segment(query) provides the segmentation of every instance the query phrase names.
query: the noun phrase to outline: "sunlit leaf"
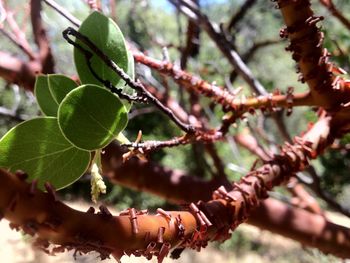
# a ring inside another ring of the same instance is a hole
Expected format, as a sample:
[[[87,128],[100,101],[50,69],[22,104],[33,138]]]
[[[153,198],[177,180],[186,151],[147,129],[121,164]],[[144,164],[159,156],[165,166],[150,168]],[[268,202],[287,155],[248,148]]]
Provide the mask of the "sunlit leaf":
[[[63,75],[55,74],[50,74],[48,75],[42,75],[37,77],[35,85],[35,95],[37,99],[39,106],[44,114],[48,116],[56,116],[59,104],[62,100],[70,91],[78,86],[73,80]]]
[[[79,29],[80,33],[87,37],[105,54],[120,67],[126,72],[128,71],[128,56],[124,38],[122,33],[114,21],[100,13],[95,11],[84,20]],[[120,77],[105,64],[92,50],[79,40],[77,38],[76,43],[93,53],[93,57],[91,59],[91,63],[92,67],[99,77],[105,80],[109,80],[115,87],[120,81]],[[74,48],[74,59],[78,74],[80,79],[83,84],[91,84],[102,85],[91,73],[84,55],[78,48]]]
[[[73,144],[77,147],[87,150],[94,150],[102,148],[110,143],[125,127],[127,123],[127,112],[125,107],[119,98],[104,88],[94,85],[84,85],[75,89],[68,94],[62,102],[59,108],[58,115],[58,119],[60,127],[65,137]]]
[[[74,182],[84,173],[88,166],[90,161],[90,153],[76,148],[65,139],[60,130],[58,125],[57,118],[49,117],[42,117],[26,121],[21,123],[7,132],[0,141],[0,167],[6,168],[11,171],[22,170],[29,174],[29,180],[37,179],[39,187],[42,188],[45,182],[49,182],[58,189],[62,188]]]

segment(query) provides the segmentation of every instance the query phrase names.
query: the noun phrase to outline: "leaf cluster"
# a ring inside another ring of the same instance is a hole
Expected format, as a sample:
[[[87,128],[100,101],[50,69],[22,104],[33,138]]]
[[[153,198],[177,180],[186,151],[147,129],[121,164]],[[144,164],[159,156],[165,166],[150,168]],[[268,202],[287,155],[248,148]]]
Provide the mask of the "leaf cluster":
[[[74,182],[86,171],[90,164],[92,155],[96,159],[100,149],[106,146],[122,132],[126,126],[128,121],[127,113],[132,104],[122,100],[110,91],[103,87],[101,82],[91,74],[91,70],[95,71],[101,79],[107,79],[114,86],[129,94],[133,93],[132,89],[125,86],[125,82],[106,65],[100,58],[94,55],[89,62],[79,48],[74,48],[74,60],[81,86],[65,75],[55,74],[38,76],[35,85],[35,94],[37,101],[44,116],[25,121],[16,126],[6,133],[0,141],[0,166],[5,167],[11,171],[22,170],[26,172],[29,180],[37,180],[39,187],[43,188],[47,181],[58,189],[64,188]],[[134,64],[133,59],[126,47],[124,38],[118,26],[110,19],[98,12],[94,12],[85,19],[80,28],[79,32],[90,39],[101,50],[113,60],[120,67],[133,78],[134,72]],[[75,43],[88,48],[78,38]]]

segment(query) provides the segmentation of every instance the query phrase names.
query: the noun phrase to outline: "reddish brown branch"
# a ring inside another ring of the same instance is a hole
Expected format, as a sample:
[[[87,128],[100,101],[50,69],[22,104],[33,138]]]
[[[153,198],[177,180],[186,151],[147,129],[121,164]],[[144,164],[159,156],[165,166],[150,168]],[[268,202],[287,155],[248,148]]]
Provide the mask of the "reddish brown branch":
[[[334,16],[349,30],[350,30],[350,20],[344,16],[342,12],[338,9],[337,9],[332,0],[319,0],[321,4],[325,6],[332,14]]]
[[[1,214],[11,221],[12,227],[20,227],[26,232],[39,237],[37,244],[47,251],[48,241],[61,245],[53,249],[52,252],[61,252],[72,249],[85,253],[92,250],[100,252],[102,258],[107,257],[112,251],[115,256],[121,256],[123,252],[128,254],[137,250],[142,255],[150,242],[157,239],[158,229],[164,228],[163,244],[172,239],[177,239],[180,232],[172,230],[173,225],[177,230],[177,224],[165,216],[137,215],[137,233],[132,234],[132,223],[127,213],[123,213],[123,216],[114,217],[102,206],[99,213],[95,214],[92,209],[85,213],[74,210],[57,201],[49,194],[42,193],[40,190],[30,191],[31,186],[26,184],[18,177],[9,174],[3,170],[0,170],[1,189],[0,208]],[[323,218],[314,216],[306,212],[302,212],[296,209],[291,209],[276,201],[265,201],[263,206],[257,210],[255,218],[265,217],[270,219],[267,222],[253,219],[250,223],[266,229],[271,229],[290,237],[292,233],[289,229],[293,229],[293,237],[307,245],[321,247],[326,251],[349,257],[349,229],[328,222]],[[166,212],[172,219],[181,216],[181,223],[184,237],[194,230],[188,226],[196,224],[192,215],[187,212]],[[158,243],[154,252],[159,251],[162,245]],[[153,231],[153,226],[157,231]]]
[[[111,251],[115,254],[121,253],[128,248],[132,254],[143,253],[149,243],[159,239],[159,229],[164,228],[161,238],[164,243],[172,245],[181,241],[180,247],[187,247],[198,248],[206,246],[208,240],[214,239],[218,240],[227,238],[227,232],[230,228],[234,229],[239,224],[245,220],[252,209],[258,205],[258,199],[266,197],[266,191],[285,180],[290,175],[303,168],[310,156],[315,157],[327,144],[326,139],[330,133],[329,124],[330,118],[324,117],[301,139],[294,145],[286,145],[281,155],[277,156],[269,163],[250,173],[246,177],[236,184],[231,192],[226,192],[221,187],[213,193],[216,200],[205,203],[199,203],[199,210],[194,204],[190,206],[191,213],[185,212],[177,212],[169,213],[174,217],[181,216],[179,220],[172,221],[160,216],[136,215],[113,217],[101,206],[100,214],[82,213],[72,210],[56,201],[56,197],[43,193],[22,181],[23,175],[19,173],[17,178],[1,170],[0,199],[0,210],[5,217],[29,233],[38,234],[41,240],[46,240],[63,245],[63,248],[70,248],[85,252],[92,250],[97,250],[103,255],[108,255]],[[339,246],[348,246],[347,239],[337,240],[337,249],[327,248],[338,255],[346,258],[348,249],[337,250]],[[162,250],[163,244],[158,251]]]
[[[251,134],[247,133],[241,133],[234,136],[234,140],[241,146],[248,150],[250,152],[255,155],[259,158],[264,161],[268,161],[272,158],[269,153],[268,153],[260,146],[258,142]]]
[[[96,0],[85,0],[85,1],[92,10],[101,10],[101,5],[100,1]]]
[[[42,240],[48,240],[62,245],[66,248],[72,248],[81,251],[96,250],[104,254],[121,252],[128,248],[134,253],[142,252],[154,238],[159,240],[158,233],[159,228],[164,228],[163,242],[173,244],[184,238],[180,246],[189,247],[205,246],[207,240],[212,238],[219,239],[226,238],[228,228],[233,228],[246,219],[247,213],[257,205],[257,201],[253,201],[255,197],[262,198],[266,190],[286,179],[289,174],[301,169],[307,159],[306,155],[313,153],[306,149],[311,146],[316,155],[324,145],[329,132],[329,118],[323,118],[304,137],[304,143],[311,141],[304,149],[302,144],[286,145],[284,154],[275,157],[273,161],[245,177],[240,183],[234,185],[234,190],[227,193],[220,191],[213,193],[217,200],[200,204],[200,210],[193,206],[193,213],[179,212],[169,213],[175,218],[179,213],[181,217],[181,224],[188,235],[193,234],[189,239],[179,234],[180,224],[162,217],[144,215],[128,217],[123,216],[113,217],[102,208],[100,214],[86,214],[72,210],[58,202],[49,194],[44,194],[20,180],[1,170],[0,199],[0,209],[4,216],[29,233],[37,233]],[[338,239],[336,250],[327,246],[327,250],[340,256],[347,256],[347,249],[338,250],[339,246],[348,246],[348,239]],[[131,219],[137,219],[137,232]],[[200,236],[196,235],[195,228],[200,226]],[[322,238],[328,240],[329,232]],[[149,240],[145,240],[146,232],[150,238]],[[200,215],[202,210],[207,215]],[[197,223],[193,219],[197,217]],[[35,206],[30,205],[35,202]],[[208,232],[204,229],[208,228]]]
[[[26,233],[39,236],[39,243],[45,250],[49,241],[61,246],[54,248],[52,252],[61,252],[72,249],[84,253],[94,250],[100,252],[102,258],[106,257],[112,252],[116,255],[123,255],[124,251],[135,251],[135,249],[145,249],[150,242],[157,239],[157,233],[159,228],[163,227],[165,230],[163,238],[164,243],[174,244],[174,241],[179,239],[178,226],[175,220],[169,222],[165,217],[154,215],[137,215],[138,233],[133,233],[132,225],[129,216],[111,216],[104,206],[100,207],[100,212],[96,213],[91,209],[87,212],[82,212],[72,209],[60,202],[55,200],[51,195],[34,188],[17,177],[6,172],[0,168],[0,214],[10,221],[13,227],[18,228],[22,228]],[[197,224],[192,214],[188,212],[176,212],[176,214],[172,214],[174,219],[180,215],[181,219],[181,223],[185,228],[182,237],[186,237],[194,231]],[[163,244],[158,244],[155,250],[159,251]]]
[[[324,216],[313,214],[304,210],[289,207],[278,201],[270,198],[263,202],[261,206],[251,214],[251,216],[247,222],[262,229],[266,229],[275,233],[297,240],[302,244],[313,247],[317,243],[317,248],[325,253],[329,253],[343,257],[348,257],[347,252],[350,242],[350,232],[348,228],[329,222]],[[258,218],[263,218],[266,220],[258,220]],[[342,244],[339,246],[334,244]]]
[[[1,24],[0,25],[0,29],[1,33],[7,37],[10,41],[16,45],[27,55],[30,60],[34,60],[35,59],[35,55],[28,42],[25,36],[25,33],[22,31],[13,17],[13,12],[6,10],[4,10],[6,18],[6,20],[11,30],[8,32],[3,28]]]
[[[42,23],[41,14],[42,7],[41,0],[31,0],[30,4],[31,10],[30,15],[31,13],[31,20],[33,32],[34,39],[39,49],[39,59],[41,63],[42,67],[42,73],[47,74],[54,72],[54,59],[52,55],[48,37],[45,29]]]
[[[286,95],[275,95],[271,94],[263,96],[241,99],[237,97],[237,94],[234,94],[222,88],[207,82],[187,72],[175,67],[174,65],[166,61],[162,61],[151,58],[138,51],[134,51],[133,54],[136,61],[149,67],[161,73],[171,77],[181,86],[192,92],[203,95],[210,98],[221,105],[227,110],[246,112],[251,108],[256,109],[263,107],[267,109],[274,107],[306,106],[313,106],[319,104],[312,99],[309,93],[305,93],[295,94],[291,97]]]
[[[122,163],[118,153],[118,145],[110,145],[106,150],[106,154],[103,159],[105,168],[108,176],[113,182],[122,184],[135,189],[140,190],[147,191],[163,197],[173,202],[181,203],[185,201],[192,202],[200,199],[207,200],[210,198],[207,191],[209,186],[210,189],[221,182],[214,181],[203,182],[201,179],[178,172],[165,169],[151,163],[146,163],[135,159],[128,163]],[[268,199],[262,203],[252,214],[247,222],[259,227],[294,239],[305,245],[318,248],[325,252],[332,250],[336,250],[337,255],[343,254],[345,250],[338,247],[331,248],[330,244],[343,243],[349,243],[349,229],[331,223],[324,217],[312,214],[304,210],[289,207],[276,200]],[[192,191],[193,195],[187,194]],[[229,189],[231,187],[225,186]]]
[[[297,178],[293,177],[291,177],[287,185],[288,190],[290,191],[293,196],[291,203],[295,206],[311,212],[313,213],[322,215],[324,213],[315,198],[308,193],[302,184],[298,182]]]
[[[166,216],[153,216],[131,210],[118,217],[114,217],[102,206],[99,214],[77,212],[56,201],[56,197],[51,194],[44,194],[31,185],[23,182],[23,174],[19,173],[17,178],[1,170],[0,182],[0,212],[16,226],[20,227],[28,233],[38,234],[42,242],[46,246],[48,240],[54,243],[62,245],[60,250],[73,249],[84,252],[96,250],[105,256],[112,252],[116,255],[120,255],[125,252],[143,255],[151,242],[161,241],[155,252],[161,253],[163,246],[169,247],[177,243],[179,247],[187,247],[198,248],[206,246],[208,240],[214,239],[219,240],[228,238],[227,231],[234,228],[247,219],[248,214],[259,204],[258,200],[266,197],[266,191],[286,180],[292,174],[304,168],[307,164],[308,158],[317,156],[323,148],[331,142],[327,139],[330,132],[329,126],[330,118],[324,117],[301,139],[296,139],[295,145],[286,144],[281,155],[277,156],[270,162],[250,173],[239,182],[234,184],[232,191],[227,192],[221,187],[213,193],[215,200],[190,206],[190,212],[167,212],[173,220]],[[312,233],[318,234],[317,239],[309,238],[304,244],[316,244],[329,241],[335,242],[326,247],[321,244],[319,248],[342,257],[349,257],[349,240],[350,236],[347,229],[334,226],[330,227],[331,231],[324,225],[319,224],[313,229]],[[118,165],[118,162],[110,162],[114,165]],[[323,228],[328,230],[322,233]]]
[[[329,60],[330,54],[322,46],[324,36],[317,26],[317,23],[324,18],[315,16],[310,6],[310,0],[278,0],[277,2],[286,24],[286,28],[282,29],[280,33],[282,38],[289,38],[291,43],[286,49],[293,53],[293,58],[298,64],[301,73],[300,80],[307,83],[310,89],[313,98],[320,105],[328,109],[334,107],[339,107],[340,103],[345,103],[349,101],[349,97],[348,86],[345,80],[335,75],[334,72],[342,72],[338,69]]]
[[[293,196],[291,202],[293,205],[317,214],[323,214],[322,210],[317,202],[314,197],[313,197],[307,192],[302,184],[298,182],[298,181],[295,177],[291,177],[287,183],[287,187]],[[262,160],[266,162],[272,159],[271,154],[267,152],[259,145],[257,141],[252,135],[246,133],[244,134],[239,134],[234,137],[237,143],[242,146]]]
[[[177,117],[179,119],[183,122],[189,122],[189,117],[190,117],[181,105],[173,98],[169,96],[165,93],[162,93],[152,86],[151,86],[144,83],[143,84],[147,89],[152,94],[167,107],[172,110]],[[196,124],[199,121],[195,121]],[[193,121],[190,123],[193,124]],[[196,126],[198,125],[193,125]]]
[[[221,185],[230,186],[229,182],[222,178],[216,177],[209,181],[205,181],[199,177],[189,175],[182,171],[169,169],[149,161],[148,162],[133,158],[126,162],[123,162],[122,157],[123,152],[120,146],[115,143],[109,145],[105,150],[105,154],[102,155],[102,165],[104,173],[114,184],[121,184],[139,191],[146,191],[162,197],[169,201],[176,203],[197,202],[195,201],[202,200],[206,201],[211,199],[211,194],[215,189]]]
[[[42,25],[41,16],[41,0],[31,0],[31,14],[34,38],[39,48],[39,54],[33,54],[28,43],[24,38],[23,34],[18,27],[15,21],[9,15],[9,22],[16,35],[16,38],[12,37],[10,39],[26,52],[30,59],[30,61],[24,61],[14,57],[4,52],[0,52],[0,76],[9,82],[18,84],[24,87],[25,89],[33,91],[36,73],[37,74],[41,72],[46,73],[54,73],[54,63],[46,33]]]

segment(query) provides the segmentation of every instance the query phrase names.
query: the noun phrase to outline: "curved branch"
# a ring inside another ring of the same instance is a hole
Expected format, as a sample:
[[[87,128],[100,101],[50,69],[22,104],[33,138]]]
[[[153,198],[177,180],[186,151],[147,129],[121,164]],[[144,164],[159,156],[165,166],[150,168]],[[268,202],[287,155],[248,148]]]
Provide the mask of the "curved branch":
[[[279,39],[268,39],[263,41],[255,42],[242,56],[242,58],[244,62],[248,63],[251,59],[257,52],[259,50],[262,48],[269,46],[279,44],[283,42]]]
[[[279,39],[267,39],[267,40],[256,42],[243,54],[242,55],[242,60],[247,64],[248,64],[257,52],[261,49],[268,46],[282,43],[283,42]],[[234,69],[230,74],[230,81],[233,83],[236,79],[238,75],[236,71]]]
[[[227,26],[228,30],[231,30],[235,28],[238,22],[242,20],[248,11],[253,7],[256,2],[256,0],[246,0],[239,10],[232,16]]]

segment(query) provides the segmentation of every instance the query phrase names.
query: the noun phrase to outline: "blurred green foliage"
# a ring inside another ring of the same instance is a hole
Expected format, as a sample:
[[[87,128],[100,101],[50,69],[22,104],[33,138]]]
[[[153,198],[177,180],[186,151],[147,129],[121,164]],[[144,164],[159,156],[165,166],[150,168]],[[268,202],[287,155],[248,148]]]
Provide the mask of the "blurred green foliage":
[[[349,202],[350,172],[349,174],[350,166],[350,151],[349,147],[350,139],[350,135],[348,134],[342,138],[339,143],[339,149],[332,149],[328,151],[322,156],[320,158],[324,171],[323,171],[321,179],[322,187],[329,192],[345,207],[350,208]]]

